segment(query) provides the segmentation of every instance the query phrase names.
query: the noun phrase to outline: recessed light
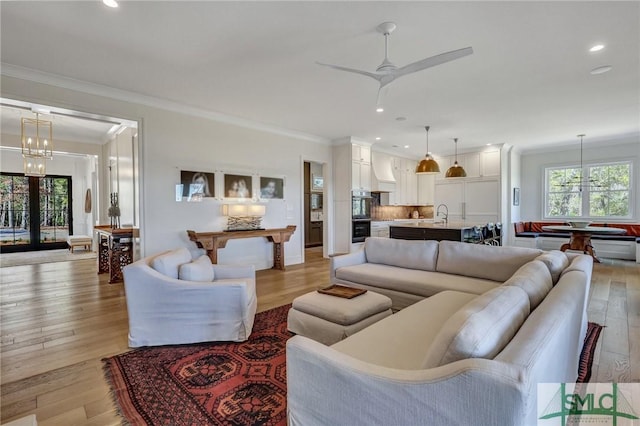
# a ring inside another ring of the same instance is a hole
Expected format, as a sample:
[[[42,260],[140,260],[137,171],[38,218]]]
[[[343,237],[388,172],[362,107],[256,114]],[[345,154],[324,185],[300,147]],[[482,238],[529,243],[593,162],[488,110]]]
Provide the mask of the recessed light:
[[[601,50],[604,49],[605,46],[602,44],[598,44],[593,46],[589,49],[589,52],[596,52]]]
[[[592,75],[596,75],[605,73],[611,70],[613,66],[607,65],[604,66],[598,67],[591,70],[590,72]]]
[[[405,150],[406,149],[410,148],[410,145],[404,145]]]
[[[492,146],[492,144],[491,143],[487,143],[486,146]]]
[[[111,8],[117,8],[118,6],[118,2],[115,0],[102,0],[103,4]]]
[[[380,139],[381,141],[381,137],[375,137],[375,140],[379,141]]]
[[[381,107],[377,107],[376,110],[376,112],[380,113],[384,111],[385,110]]]

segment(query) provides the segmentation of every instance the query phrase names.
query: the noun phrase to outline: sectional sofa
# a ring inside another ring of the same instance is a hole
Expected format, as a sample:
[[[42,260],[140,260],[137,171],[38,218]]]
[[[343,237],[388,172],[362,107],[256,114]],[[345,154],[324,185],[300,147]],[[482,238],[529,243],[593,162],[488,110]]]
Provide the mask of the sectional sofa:
[[[520,248],[473,245],[446,241],[410,241],[369,238],[361,251],[333,258],[331,272],[334,282],[365,288],[388,295],[400,311],[329,347],[301,336],[294,336],[287,345],[288,407],[290,424],[308,426],[334,424],[365,425],[409,424],[458,425],[535,425],[537,414],[537,383],[575,381],[587,323],[586,311],[592,267],[592,257]]]

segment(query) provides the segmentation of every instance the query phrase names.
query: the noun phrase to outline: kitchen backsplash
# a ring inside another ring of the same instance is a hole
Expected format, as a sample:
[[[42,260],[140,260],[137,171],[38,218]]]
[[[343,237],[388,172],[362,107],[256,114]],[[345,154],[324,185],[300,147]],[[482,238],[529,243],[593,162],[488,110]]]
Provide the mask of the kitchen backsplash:
[[[372,220],[384,220],[405,219],[412,218],[413,212],[417,210],[420,218],[430,219],[434,217],[434,210],[433,206],[372,206]]]

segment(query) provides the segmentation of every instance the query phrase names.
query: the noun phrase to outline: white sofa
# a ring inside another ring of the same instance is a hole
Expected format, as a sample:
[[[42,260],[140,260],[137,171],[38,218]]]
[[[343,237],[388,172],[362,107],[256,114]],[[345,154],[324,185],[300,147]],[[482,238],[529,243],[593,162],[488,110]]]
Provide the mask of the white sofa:
[[[141,259],[127,266],[123,269],[129,324],[129,347],[192,343],[210,341],[245,341],[251,333],[257,306],[255,283],[255,271],[253,266],[212,265],[207,255],[192,261],[190,252],[184,248]]]
[[[478,285],[489,284],[485,280],[496,282],[488,290],[471,292],[442,289],[330,347],[300,336],[294,336],[287,345],[288,407],[290,425],[387,425],[391,424],[476,425],[536,425],[536,383],[575,381],[586,327],[586,310],[593,258],[583,255],[567,256],[560,252],[538,255],[539,251],[526,251],[448,242],[422,242],[427,251],[436,249],[436,275],[426,274],[431,280],[430,289],[438,282],[455,284],[455,278],[460,277],[468,289],[474,285],[467,280],[469,271],[478,271]],[[400,260],[398,249],[410,255],[424,268],[426,259],[419,261],[414,242],[396,240],[387,244],[395,250],[384,258]],[[382,249],[385,243],[374,241],[375,250],[367,253],[366,241],[363,253],[350,254],[350,260],[363,255],[370,260],[379,260],[374,252]],[[403,269],[411,271],[405,255],[402,265],[388,275],[398,281]],[[478,252],[493,268],[478,268]],[[444,259],[441,263],[440,254],[454,254],[458,263]],[[345,259],[335,259],[337,277]],[[488,277],[499,278],[494,273],[509,275],[503,282]],[[503,256],[503,263],[496,261],[498,253]],[[491,254],[485,250],[498,250]]]

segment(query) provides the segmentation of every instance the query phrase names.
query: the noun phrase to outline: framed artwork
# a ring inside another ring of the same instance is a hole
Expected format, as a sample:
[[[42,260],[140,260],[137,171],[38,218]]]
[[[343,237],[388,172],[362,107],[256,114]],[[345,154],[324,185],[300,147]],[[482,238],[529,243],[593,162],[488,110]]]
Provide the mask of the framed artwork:
[[[252,176],[246,175],[224,174],[224,197],[228,198],[249,199],[253,198],[253,187]]]
[[[519,206],[520,202],[520,188],[514,188],[513,191],[513,205],[515,206]]]
[[[180,175],[180,180],[182,188],[182,196],[187,198],[187,201],[200,201],[202,198],[215,196],[215,174],[212,172],[189,171],[181,170]]]
[[[260,199],[284,199],[284,178],[270,177],[260,177]]]

